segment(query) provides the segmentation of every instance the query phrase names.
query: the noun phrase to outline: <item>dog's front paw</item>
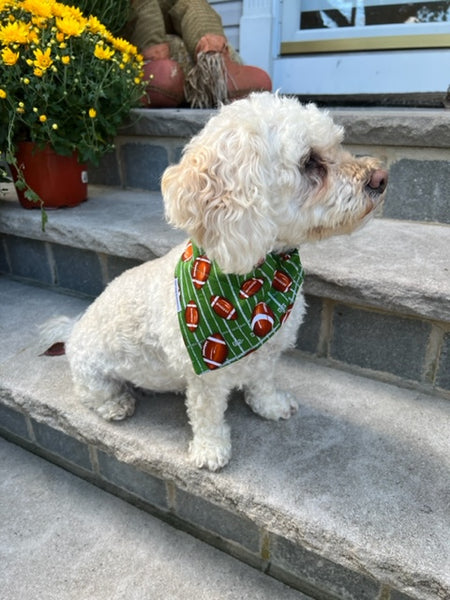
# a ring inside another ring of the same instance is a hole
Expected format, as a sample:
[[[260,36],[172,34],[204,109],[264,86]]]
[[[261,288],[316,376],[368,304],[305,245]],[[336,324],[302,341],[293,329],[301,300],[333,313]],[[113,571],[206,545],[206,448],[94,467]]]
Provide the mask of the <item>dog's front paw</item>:
[[[191,442],[189,448],[189,455],[191,460],[197,468],[206,468],[212,471],[217,471],[226,465],[229,461],[231,457],[231,443],[229,439],[221,439],[201,438],[197,436]]]
[[[254,412],[267,419],[273,420],[288,419],[296,413],[298,409],[298,401],[296,397],[288,392],[279,390],[268,396],[260,396],[256,397],[247,393],[246,400]]]

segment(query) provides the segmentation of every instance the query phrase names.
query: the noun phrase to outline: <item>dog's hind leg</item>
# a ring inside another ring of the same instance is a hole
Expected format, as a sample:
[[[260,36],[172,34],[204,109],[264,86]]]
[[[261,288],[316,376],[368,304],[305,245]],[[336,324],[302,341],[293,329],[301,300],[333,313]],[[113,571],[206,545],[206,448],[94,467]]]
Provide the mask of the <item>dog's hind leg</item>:
[[[187,411],[193,434],[193,438],[189,447],[189,453],[192,460],[197,467],[205,467],[214,471],[219,469],[227,464],[231,456],[231,446],[229,426],[225,422],[224,414],[226,410],[229,390],[229,386],[212,385],[207,374],[202,377],[195,377],[189,381],[186,394],[186,401]]]
[[[124,383],[105,378],[101,381],[97,376],[94,388],[91,380],[88,385],[74,377],[76,394],[83,404],[95,412],[107,421],[113,421],[122,420],[129,416],[133,415],[135,406],[135,399],[129,392]]]
[[[298,406],[298,401],[291,393],[276,388],[275,381],[275,369],[277,362],[277,358],[267,358],[267,360],[258,362],[253,369],[250,381],[245,386],[245,401],[251,407],[254,412],[267,419],[275,420],[282,419],[287,419],[297,412]]]

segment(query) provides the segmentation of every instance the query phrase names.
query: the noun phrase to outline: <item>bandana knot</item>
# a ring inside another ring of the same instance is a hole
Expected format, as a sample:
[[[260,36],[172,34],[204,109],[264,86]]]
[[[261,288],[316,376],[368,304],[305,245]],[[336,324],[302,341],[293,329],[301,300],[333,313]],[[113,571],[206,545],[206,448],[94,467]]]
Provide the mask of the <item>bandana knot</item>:
[[[231,364],[258,348],[278,331],[288,317],[304,278],[304,272],[297,249],[282,254],[270,253],[250,272],[244,275],[224,274],[215,261],[210,260],[203,250],[189,241],[177,264],[175,271],[175,290],[180,330],[195,372],[199,374]]]

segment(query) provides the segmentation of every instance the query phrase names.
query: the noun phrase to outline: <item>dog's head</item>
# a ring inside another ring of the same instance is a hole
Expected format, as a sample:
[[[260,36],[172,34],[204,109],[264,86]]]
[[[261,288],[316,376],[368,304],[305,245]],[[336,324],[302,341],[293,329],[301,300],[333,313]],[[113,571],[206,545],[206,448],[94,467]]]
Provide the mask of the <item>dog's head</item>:
[[[348,233],[362,224],[382,200],[387,181],[387,174],[375,159],[354,157],[342,149],[343,129],[334,124],[328,114],[311,104],[303,106],[296,100],[268,93],[258,93],[223,107],[187,145],[179,164],[169,167],[163,175],[162,186],[167,220],[185,231],[211,258],[216,260],[224,272],[247,273],[270,251],[280,251],[297,246],[302,243],[339,233]]]

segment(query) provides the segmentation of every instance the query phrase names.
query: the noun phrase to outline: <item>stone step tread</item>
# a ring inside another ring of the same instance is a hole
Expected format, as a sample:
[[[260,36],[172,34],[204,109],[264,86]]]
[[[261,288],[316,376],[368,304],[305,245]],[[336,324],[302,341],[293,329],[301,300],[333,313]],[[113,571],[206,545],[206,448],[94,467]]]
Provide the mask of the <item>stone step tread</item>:
[[[12,600],[30,600],[37,598],[68,600],[91,598],[98,600],[141,600],[146,597],[155,600],[215,600],[228,600],[257,598],[263,600],[309,600],[303,594],[184,533],[173,528],[148,514],[15,445],[0,439],[0,492],[4,501],[0,506],[2,546],[9,549],[2,557],[2,597]]]
[[[188,509],[175,500],[170,509],[200,528],[220,528],[244,546],[254,526],[269,535],[270,572],[276,575],[298,564],[299,556],[320,557],[312,577],[330,579],[329,570],[345,569],[346,576],[351,573],[399,590],[399,599],[442,600],[450,596],[450,542],[449,477],[450,402],[429,395],[378,382],[302,360],[292,353],[283,358],[278,373],[279,381],[300,399],[299,413],[287,422],[267,422],[253,415],[236,393],[226,414],[232,430],[233,456],[230,464],[219,474],[193,469],[186,454],[190,433],[182,397],[166,394],[141,397],[134,418],[118,424],[106,423],[79,405],[73,396],[66,358],[39,356],[35,326],[54,314],[76,314],[86,306],[86,301],[5,279],[0,280],[0,338],[0,397],[4,406],[23,412],[36,421],[96,448],[98,453],[113,457],[135,470],[148,472],[170,484],[176,498],[200,498],[199,502],[188,502]],[[237,533],[213,515],[221,509],[238,521]],[[379,591],[350,596],[351,600],[379,599]]]
[[[447,111],[440,109],[425,109],[377,107],[373,108],[361,107],[331,107],[329,111],[335,122],[345,128],[345,142],[353,144],[374,144],[400,146],[423,146],[448,148],[450,143],[450,116]],[[190,137],[199,131],[211,116],[218,112],[212,109],[195,110],[189,109],[133,109],[129,122],[121,128],[120,135],[147,136]]]
[[[450,226],[383,219],[375,219],[362,229],[349,236],[339,236],[313,244],[306,244],[301,249],[302,260],[307,273],[305,291],[313,295],[324,296],[340,301],[353,302],[446,322],[450,321]],[[185,234],[170,227],[164,219],[161,195],[157,192],[142,192],[99,186],[90,186],[90,200],[75,209],[50,212],[46,232],[41,232],[39,211],[25,211],[18,206],[12,191],[0,205],[0,232],[58,243],[138,260],[147,260],[163,254],[185,238]]]

